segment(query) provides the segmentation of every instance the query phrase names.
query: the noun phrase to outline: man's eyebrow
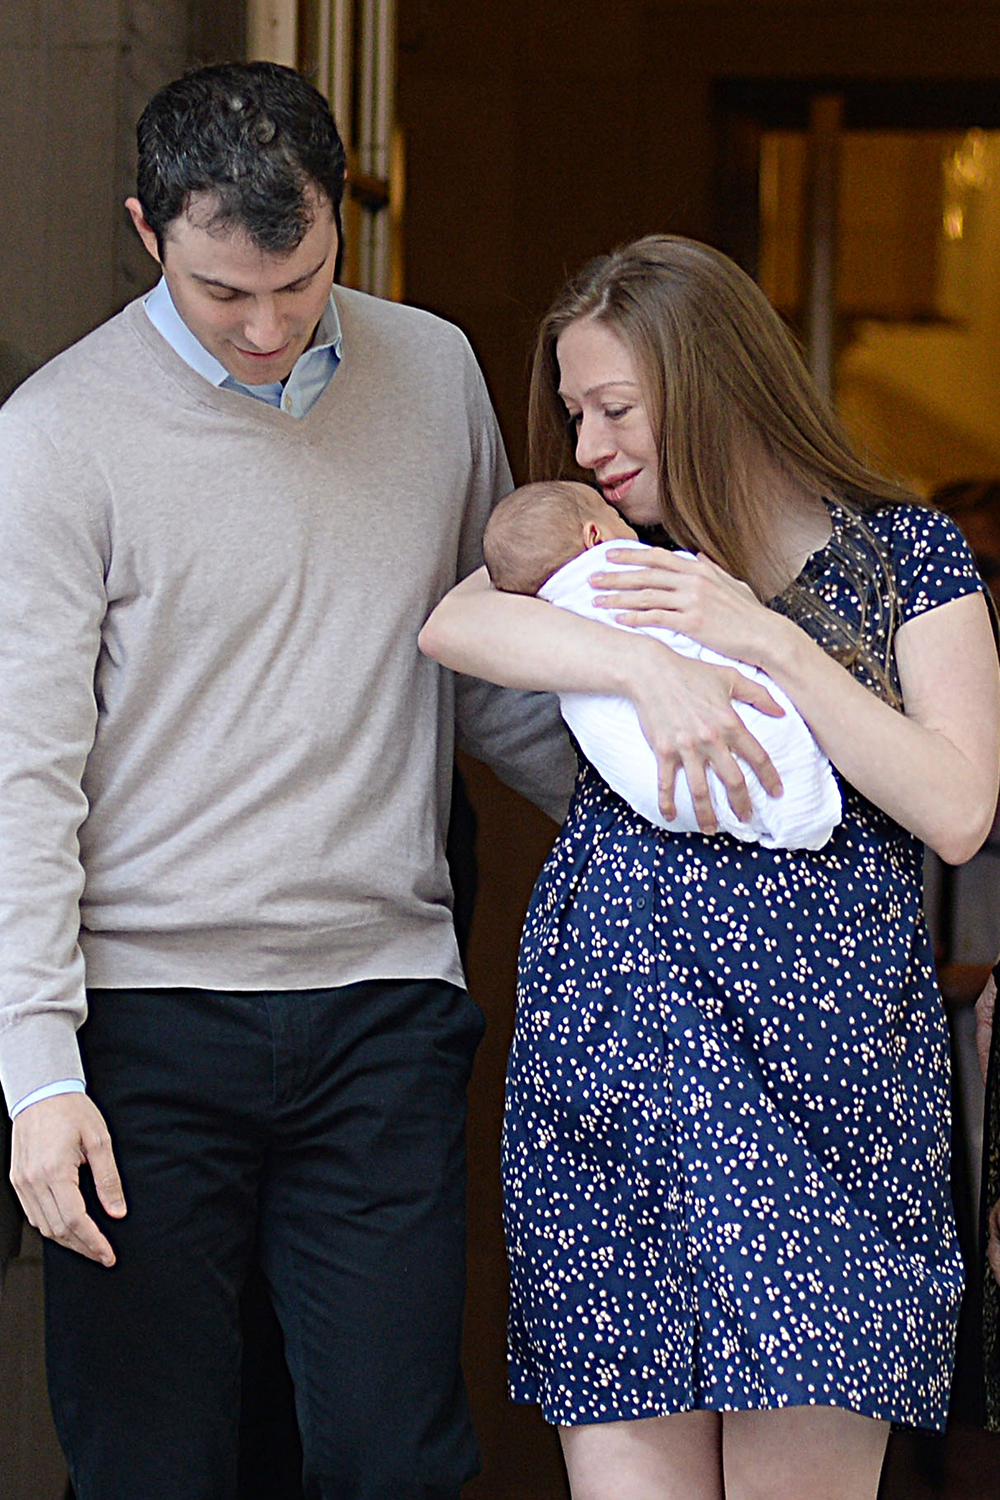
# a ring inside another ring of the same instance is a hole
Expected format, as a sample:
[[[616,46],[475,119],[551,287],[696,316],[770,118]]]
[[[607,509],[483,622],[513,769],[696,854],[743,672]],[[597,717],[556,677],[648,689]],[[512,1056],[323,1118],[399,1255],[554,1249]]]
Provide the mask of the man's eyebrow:
[[[242,295],[248,295],[245,288],[237,287],[218,279],[192,272],[190,278],[202,285],[238,293]],[[326,262],[327,258],[325,255],[314,267],[302,273],[286,284],[274,289],[277,292],[288,290],[315,276]]]

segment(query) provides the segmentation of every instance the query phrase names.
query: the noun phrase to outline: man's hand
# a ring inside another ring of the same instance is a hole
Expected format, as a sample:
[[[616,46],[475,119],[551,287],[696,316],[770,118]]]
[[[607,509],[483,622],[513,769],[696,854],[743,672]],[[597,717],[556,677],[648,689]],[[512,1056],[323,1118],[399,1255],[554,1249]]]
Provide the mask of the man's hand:
[[[976,1046],[979,1064],[984,1084],[986,1080],[991,1046],[994,1010],[996,995],[996,986],[991,974],[975,1006],[976,1024]]]
[[[39,1230],[42,1235],[110,1268],[116,1258],[110,1243],[87,1212],[79,1184],[79,1169],[83,1163],[89,1163],[99,1200],[107,1213],[116,1219],[125,1216],[126,1204],[105,1121],[93,1102],[83,1093],[67,1093],[43,1099],[21,1111],[13,1121],[11,1179],[30,1224]]]

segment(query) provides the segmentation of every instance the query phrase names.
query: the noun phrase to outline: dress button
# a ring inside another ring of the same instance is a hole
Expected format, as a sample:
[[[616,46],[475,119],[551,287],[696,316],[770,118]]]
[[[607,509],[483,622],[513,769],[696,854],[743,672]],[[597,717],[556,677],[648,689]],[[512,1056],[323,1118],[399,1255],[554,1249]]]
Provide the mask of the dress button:
[[[646,903],[645,897],[639,896],[636,900],[635,905],[637,910],[644,910]]]

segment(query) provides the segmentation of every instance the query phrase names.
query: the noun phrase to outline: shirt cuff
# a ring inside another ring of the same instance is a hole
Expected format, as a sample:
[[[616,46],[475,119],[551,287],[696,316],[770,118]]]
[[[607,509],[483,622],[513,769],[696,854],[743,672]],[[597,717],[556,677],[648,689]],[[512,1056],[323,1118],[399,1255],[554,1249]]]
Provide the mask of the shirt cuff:
[[[62,1094],[75,1093],[82,1093],[86,1092],[84,1082],[78,1079],[66,1079],[53,1082],[30,1093],[15,1103],[11,1108],[9,1113],[12,1120],[24,1109],[35,1103],[47,1098]]]

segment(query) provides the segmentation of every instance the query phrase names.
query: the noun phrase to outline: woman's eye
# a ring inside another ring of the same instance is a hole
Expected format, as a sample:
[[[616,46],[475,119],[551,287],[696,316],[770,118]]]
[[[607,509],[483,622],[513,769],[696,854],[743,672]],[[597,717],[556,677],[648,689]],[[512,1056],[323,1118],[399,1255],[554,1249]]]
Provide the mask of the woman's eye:
[[[626,406],[620,407],[611,407],[605,408],[605,416],[610,420],[620,420],[628,414],[630,408]]]

